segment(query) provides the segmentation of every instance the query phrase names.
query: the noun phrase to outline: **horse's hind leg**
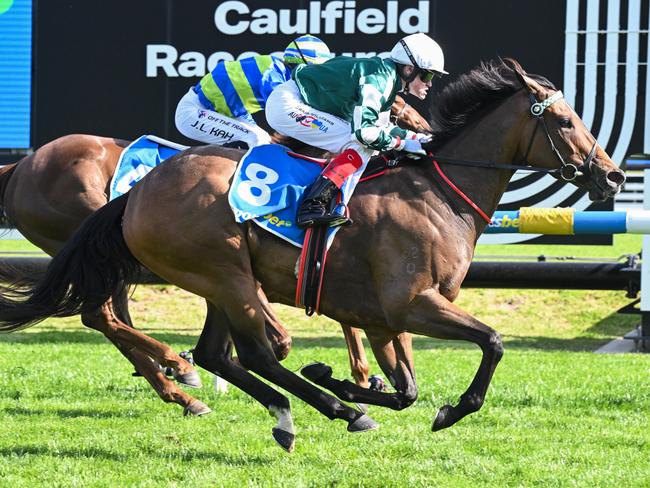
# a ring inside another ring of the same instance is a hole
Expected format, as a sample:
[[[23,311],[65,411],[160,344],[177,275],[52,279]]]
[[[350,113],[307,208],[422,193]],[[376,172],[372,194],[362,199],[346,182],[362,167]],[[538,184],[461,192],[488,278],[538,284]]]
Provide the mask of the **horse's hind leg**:
[[[208,302],[208,312],[204,328],[194,351],[194,357],[196,364],[228,381],[250,395],[263,405],[277,420],[277,424],[273,431],[273,437],[284,449],[290,452],[294,447],[295,435],[289,402],[287,398],[243,368],[238,361],[233,359],[232,350],[232,343],[229,329],[230,325],[228,318],[224,312]]]
[[[199,376],[195,369],[188,361],[181,357],[169,346],[149,337],[141,332],[133,332],[133,327],[130,315],[128,309],[128,295],[126,289],[122,289],[119,293],[112,297],[111,304],[115,317],[130,328],[121,329],[121,336],[120,340],[129,344],[131,348],[135,348],[148,355],[157,363],[173,369],[173,375],[175,380],[184,385],[197,388],[201,387],[201,381]],[[112,333],[116,330],[110,327],[106,327],[102,330],[112,341]],[[110,315],[105,318],[110,321]]]
[[[261,305],[265,317],[266,327],[266,335],[270,342],[277,359],[281,361],[287,357],[291,348],[292,340],[288,332],[281,324],[270,304],[263,290],[260,286],[257,291],[257,295]]]
[[[350,364],[351,374],[357,385],[367,388],[368,384],[369,366],[362,340],[361,331],[362,330],[340,323],[344,335],[348,351],[348,355]]]
[[[432,428],[435,431],[451,426],[465,416],[479,410],[483,405],[488,388],[495,369],[503,354],[503,347],[501,339],[498,333],[459,308],[434,290],[429,290],[416,296],[410,303],[404,320],[409,332],[441,339],[470,341],[478,345],[483,353],[480,365],[468,389],[461,396],[457,406],[445,405],[439,411]]]
[[[177,354],[168,346],[127,325],[118,317],[113,305],[113,301],[109,300],[96,314],[82,314],[82,322],[87,326],[103,333],[113,342],[118,342],[124,344],[130,349],[136,349],[150,357],[162,365],[173,369],[175,379],[179,382],[188,386],[197,388],[201,387],[200,377],[191,364]]]
[[[370,418],[329,395],[285,368],[281,364],[275,357],[265,336],[263,315],[254,288],[246,284],[232,282],[228,288],[224,288],[224,296],[220,298],[230,323],[230,330],[241,365],[297,396],[331,419],[341,419],[348,422],[348,431],[355,432],[376,428],[376,424]]]
[[[147,355],[132,347],[127,343],[119,340],[115,335],[110,333],[112,326],[117,320],[110,311],[110,304],[106,303],[98,313],[92,314],[85,313],[81,315],[81,320],[85,326],[102,332],[129,361],[135,368],[149,383],[163,401],[177,403],[183,408],[185,414],[202,415],[210,412],[209,408],[200,401],[184,392],[172,381],[168,380],[155,363]]]
[[[129,312],[128,303],[128,291],[126,287],[124,287],[117,293],[112,297],[112,304],[114,312],[117,318],[123,322],[130,327],[134,327],[132,319]]]
[[[201,415],[211,412],[206,405],[179,389],[174,382],[167,379],[150,357],[132,346],[128,342],[120,340],[117,336],[111,332],[119,321],[111,312],[110,304],[108,303],[103,306],[101,311],[93,314],[86,313],[82,314],[82,322],[87,326],[103,333],[148,381],[163,401],[176,403],[182,406],[185,414]],[[121,327],[129,328],[124,323]]]
[[[411,405],[417,398],[418,393],[415,378],[412,360],[411,338],[409,333],[396,334],[391,330],[381,331],[374,330],[367,332],[367,336],[373,350],[374,355],[384,373],[388,378],[395,389],[395,393],[380,392],[361,387],[347,380],[338,380],[333,378],[331,368],[323,363],[315,363],[302,368],[301,373],[315,383],[330,390],[343,400],[387,407],[397,410],[403,409]]]
[[[130,350],[126,349],[123,345],[118,342],[112,341],[117,348],[133,365],[136,369],[149,383],[163,401],[170,403],[176,403],[183,407],[185,415],[194,415],[198,416],[210,413],[211,409],[202,402],[182,391],[174,382],[169,380],[160,369],[156,363],[151,360],[148,356],[134,349]]]

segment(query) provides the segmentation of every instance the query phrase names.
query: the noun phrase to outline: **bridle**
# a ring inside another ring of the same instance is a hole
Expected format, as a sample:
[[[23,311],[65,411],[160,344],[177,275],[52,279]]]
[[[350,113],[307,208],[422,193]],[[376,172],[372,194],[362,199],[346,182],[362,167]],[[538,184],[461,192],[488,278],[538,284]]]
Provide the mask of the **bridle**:
[[[528,156],[537,132],[537,128],[541,123],[552,150],[560,161],[561,167],[556,169],[534,168],[529,166],[505,164],[478,161],[456,160],[450,158],[438,157],[430,153],[428,155],[439,175],[459,197],[463,199],[489,224],[492,220],[445,175],[439,165],[438,160],[447,163],[458,165],[499,169],[522,170],[542,172],[558,176],[566,182],[574,181],[578,177],[591,178],[590,166],[596,150],[597,142],[596,140],[580,168],[573,164],[565,162],[554,143],[543,116],[545,110],[554,103],[563,98],[562,92],[558,90],[545,100],[538,102],[535,96],[528,92],[531,103],[530,113],[536,118],[535,127],[528,145],[524,160],[528,163]]]
[[[531,104],[530,112],[536,119],[536,123],[524,157],[524,161],[528,162],[528,157],[540,123],[553,152],[557,157],[561,163],[561,167],[558,172],[559,176],[565,181],[569,182],[573,181],[578,177],[584,176],[589,178],[591,173],[590,168],[595,152],[597,145],[597,141],[595,141],[589,153],[583,162],[582,166],[579,169],[574,163],[567,163],[559,152],[553,141],[543,115],[546,109],[558,101],[564,98],[562,91],[558,90],[540,103],[533,94],[529,93]]]
[[[486,161],[478,161],[454,159],[430,154],[431,159],[454,165],[500,169],[519,170],[542,173],[546,173],[557,176],[567,182],[573,181],[577,178],[582,176],[590,178],[591,174],[590,166],[594,156],[597,145],[596,140],[589,153],[586,157],[581,167],[578,167],[572,163],[566,163],[555,145],[551,136],[543,115],[545,110],[553,104],[563,98],[563,92],[557,91],[547,98],[539,103],[534,95],[529,92],[529,96],[531,103],[530,113],[536,118],[536,124],[530,140],[523,160],[528,163],[528,156],[537,133],[537,129],[541,122],[544,132],[553,152],[557,157],[561,164],[560,168],[553,169],[532,167],[528,164],[511,164],[494,163]]]
[[[394,123],[397,123],[404,114],[407,109],[409,106],[408,102],[407,104],[405,101],[403,106],[395,116],[391,114],[391,118]]]

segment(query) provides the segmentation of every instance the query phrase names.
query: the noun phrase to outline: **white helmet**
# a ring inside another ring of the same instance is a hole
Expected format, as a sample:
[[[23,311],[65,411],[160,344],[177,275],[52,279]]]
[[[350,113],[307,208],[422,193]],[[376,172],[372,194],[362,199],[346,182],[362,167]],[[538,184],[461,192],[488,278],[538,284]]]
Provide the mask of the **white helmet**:
[[[430,37],[423,33],[415,33],[407,36],[400,40],[393,48],[390,53],[390,59],[399,64],[413,66],[422,70],[433,71],[444,74],[449,74],[444,69],[444,55],[440,46]]]

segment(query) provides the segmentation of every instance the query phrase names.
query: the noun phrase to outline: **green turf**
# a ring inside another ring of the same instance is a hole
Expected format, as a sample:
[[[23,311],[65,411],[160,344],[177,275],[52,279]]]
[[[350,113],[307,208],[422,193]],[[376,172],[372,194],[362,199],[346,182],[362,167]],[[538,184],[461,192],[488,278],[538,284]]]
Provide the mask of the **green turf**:
[[[17,240],[11,239],[0,239],[0,254],[13,254],[18,253],[29,254],[36,253],[41,254],[45,254],[38,248],[32,244],[28,241],[24,239]]]
[[[399,413],[373,406],[370,415],[382,425],[376,432],[348,434],[342,421],[331,422],[290,395],[297,430],[296,451],[286,455],[270,437],[274,420],[257,403],[236,389],[221,397],[210,388],[210,376],[203,371],[204,389],[187,391],[210,405],[215,411],[204,418],[184,418],[179,406],[162,404],[142,378],[131,378],[131,366],[98,333],[83,329],[76,318],[51,320],[23,332],[0,337],[0,486],[298,486],[650,486],[650,355],[598,355],[590,352],[608,340],[631,330],[638,318],[614,312],[628,301],[622,292],[509,290],[466,290],[462,291],[458,304],[504,334],[506,353],[496,373],[483,409],[448,430],[431,433],[431,423],[439,407],[454,400],[467,388],[480,360],[480,353],[471,345],[420,338],[415,339],[415,359],[420,395],[415,405]],[[191,347],[199,334],[205,308],[199,299],[170,286],[141,286],[135,291],[132,313],[138,327],[179,350]],[[279,306],[279,314],[294,336],[294,348],[284,364],[292,371],[315,359],[332,364],[336,377],[348,376],[347,358],[337,324],[322,317],[307,320],[301,311]],[[577,254],[611,256],[637,251],[641,239],[626,235],[611,248],[570,248]],[[543,248],[546,254],[565,254],[564,249]],[[489,246],[492,255],[502,246]],[[512,252],[521,246],[503,246]]]

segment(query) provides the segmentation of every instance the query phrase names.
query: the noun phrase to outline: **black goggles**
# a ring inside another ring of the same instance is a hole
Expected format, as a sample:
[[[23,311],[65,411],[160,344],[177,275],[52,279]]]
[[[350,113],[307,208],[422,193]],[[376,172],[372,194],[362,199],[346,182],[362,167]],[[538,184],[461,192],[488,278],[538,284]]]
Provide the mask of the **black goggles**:
[[[425,83],[431,82],[433,79],[442,77],[442,74],[438,72],[425,70],[420,69],[418,75],[421,81]]]

